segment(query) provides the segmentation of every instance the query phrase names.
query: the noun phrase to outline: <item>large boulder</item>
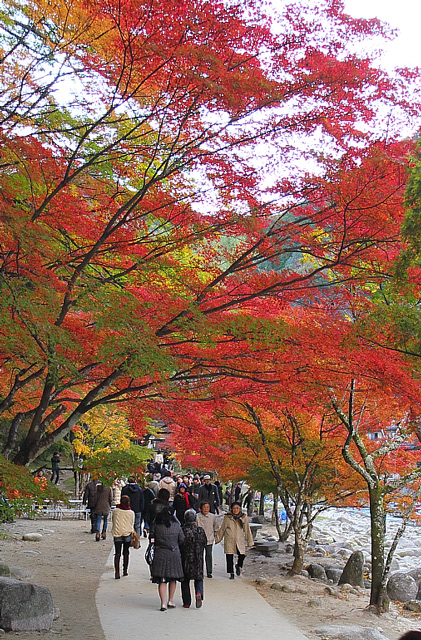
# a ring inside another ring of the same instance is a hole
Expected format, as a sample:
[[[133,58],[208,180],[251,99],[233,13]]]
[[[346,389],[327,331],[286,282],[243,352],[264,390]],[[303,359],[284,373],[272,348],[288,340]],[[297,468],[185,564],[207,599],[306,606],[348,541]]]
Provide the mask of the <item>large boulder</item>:
[[[338,584],[350,584],[353,586],[357,586],[364,587],[364,554],[360,551],[356,551],[351,554],[345,566],[341,576]]]
[[[406,573],[402,572],[396,572],[391,575],[387,583],[387,592],[388,596],[392,601],[405,602],[416,599],[418,592],[418,586],[413,577]]]
[[[415,568],[406,572],[406,574],[413,578],[417,584],[418,588],[417,597],[416,595],[416,600],[421,600],[421,568]]]
[[[385,636],[376,629],[354,625],[356,626],[328,625],[314,629],[314,632],[318,635],[324,638],[329,638],[329,640],[388,640]]]
[[[0,578],[0,627],[7,631],[45,631],[50,630],[53,622],[54,614],[54,606],[52,597],[50,592],[47,588],[10,578]]]
[[[342,570],[338,567],[326,567],[325,569],[327,578],[332,581],[335,585],[339,583],[340,578],[342,574]]]

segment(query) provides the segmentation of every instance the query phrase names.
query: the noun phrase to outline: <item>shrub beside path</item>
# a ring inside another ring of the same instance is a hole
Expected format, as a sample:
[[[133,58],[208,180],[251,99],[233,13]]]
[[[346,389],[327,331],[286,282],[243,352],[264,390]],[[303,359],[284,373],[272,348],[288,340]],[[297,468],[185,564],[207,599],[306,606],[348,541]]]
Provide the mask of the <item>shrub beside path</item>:
[[[236,577],[234,581],[229,580],[225,571],[225,559],[221,545],[216,545],[214,553],[214,578],[205,580],[203,608],[195,609],[194,600],[191,609],[182,608],[180,586],[178,582],[175,600],[177,608],[163,612],[159,611],[159,600],[156,586],[151,583],[149,577],[149,569],[143,557],[148,543],[143,538],[141,550],[130,550],[129,575],[119,580],[114,580],[113,551],[109,555],[96,595],[97,608],[106,640],[121,640],[122,634],[128,638],[139,637],[139,632],[143,631],[156,637],[174,640],[185,640],[187,635],[205,640],[256,640],[260,638],[272,638],[281,636],[283,640],[308,640],[306,636],[270,606],[246,579]]]

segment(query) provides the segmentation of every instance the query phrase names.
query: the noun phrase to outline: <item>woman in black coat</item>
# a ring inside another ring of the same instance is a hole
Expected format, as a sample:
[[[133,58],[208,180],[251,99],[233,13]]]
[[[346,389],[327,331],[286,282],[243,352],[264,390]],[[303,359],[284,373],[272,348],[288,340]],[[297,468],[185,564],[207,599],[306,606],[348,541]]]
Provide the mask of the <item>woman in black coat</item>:
[[[197,608],[201,607],[203,599],[204,551],[207,544],[207,538],[204,529],[196,525],[196,512],[192,509],[188,509],[184,515],[184,524],[182,528],[184,535],[184,540],[181,549],[184,577],[181,583],[183,606],[185,608],[189,608],[191,604],[190,580],[194,580],[194,584],[196,603]]]
[[[176,516],[180,523],[180,524],[184,524],[184,516],[185,512],[189,509],[194,509],[195,503],[196,502],[194,496],[188,492],[187,487],[184,482],[179,485],[179,490],[174,499],[173,506],[174,511]]]
[[[161,602],[161,611],[166,611],[167,608],[176,608],[173,600],[175,592],[177,580],[183,580],[184,574],[181,560],[180,547],[184,540],[184,535],[180,524],[168,507],[164,507],[156,515],[153,527],[153,535],[150,540],[154,542],[155,550],[153,561],[151,567],[151,579],[153,583],[158,584],[158,590]],[[168,585],[168,599],[167,596],[167,583]]]

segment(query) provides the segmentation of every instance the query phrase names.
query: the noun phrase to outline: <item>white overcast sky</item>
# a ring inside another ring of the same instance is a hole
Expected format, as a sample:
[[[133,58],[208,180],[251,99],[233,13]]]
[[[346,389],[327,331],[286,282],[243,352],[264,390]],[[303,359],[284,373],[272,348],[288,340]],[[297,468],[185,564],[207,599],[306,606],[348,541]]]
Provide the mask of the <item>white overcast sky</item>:
[[[393,42],[386,41],[384,48],[388,50],[383,58],[383,63],[388,67],[417,66],[421,68],[421,41],[420,32],[421,10],[421,0],[345,0],[345,6],[346,12],[355,17],[371,18],[376,17],[387,22],[394,28],[399,29],[399,35]]]

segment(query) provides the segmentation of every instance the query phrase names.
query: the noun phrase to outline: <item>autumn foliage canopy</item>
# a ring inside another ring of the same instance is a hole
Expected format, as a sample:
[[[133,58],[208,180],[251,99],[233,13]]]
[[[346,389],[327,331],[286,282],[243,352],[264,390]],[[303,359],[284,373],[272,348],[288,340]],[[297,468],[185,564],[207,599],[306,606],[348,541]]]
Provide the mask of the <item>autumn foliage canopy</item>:
[[[184,452],[198,446],[232,399],[260,407],[268,415],[323,413],[333,394],[340,398],[351,377],[359,377],[378,394],[378,403],[392,396],[404,418],[410,409],[417,415],[418,389],[407,357],[396,350],[386,359],[382,337],[388,332],[376,323],[370,309],[381,297],[402,247],[406,169],[420,109],[411,92],[417,75],[406,69],[391,78],[367,57],[357,55],[372,38],[389,33],[377,20],[353,20],[338,0],[291,4],[267,14],[261,2],[102,0],[4,2],[1,9],[0,186],[0,416],[3,454],[26,466],[100,405],[116,406],[139,435],[159,420],[169,424]],[[368,340],[369,317],[376,328],[376,344]],[[402,141],[401,131],[410,126],[410,134]]]

